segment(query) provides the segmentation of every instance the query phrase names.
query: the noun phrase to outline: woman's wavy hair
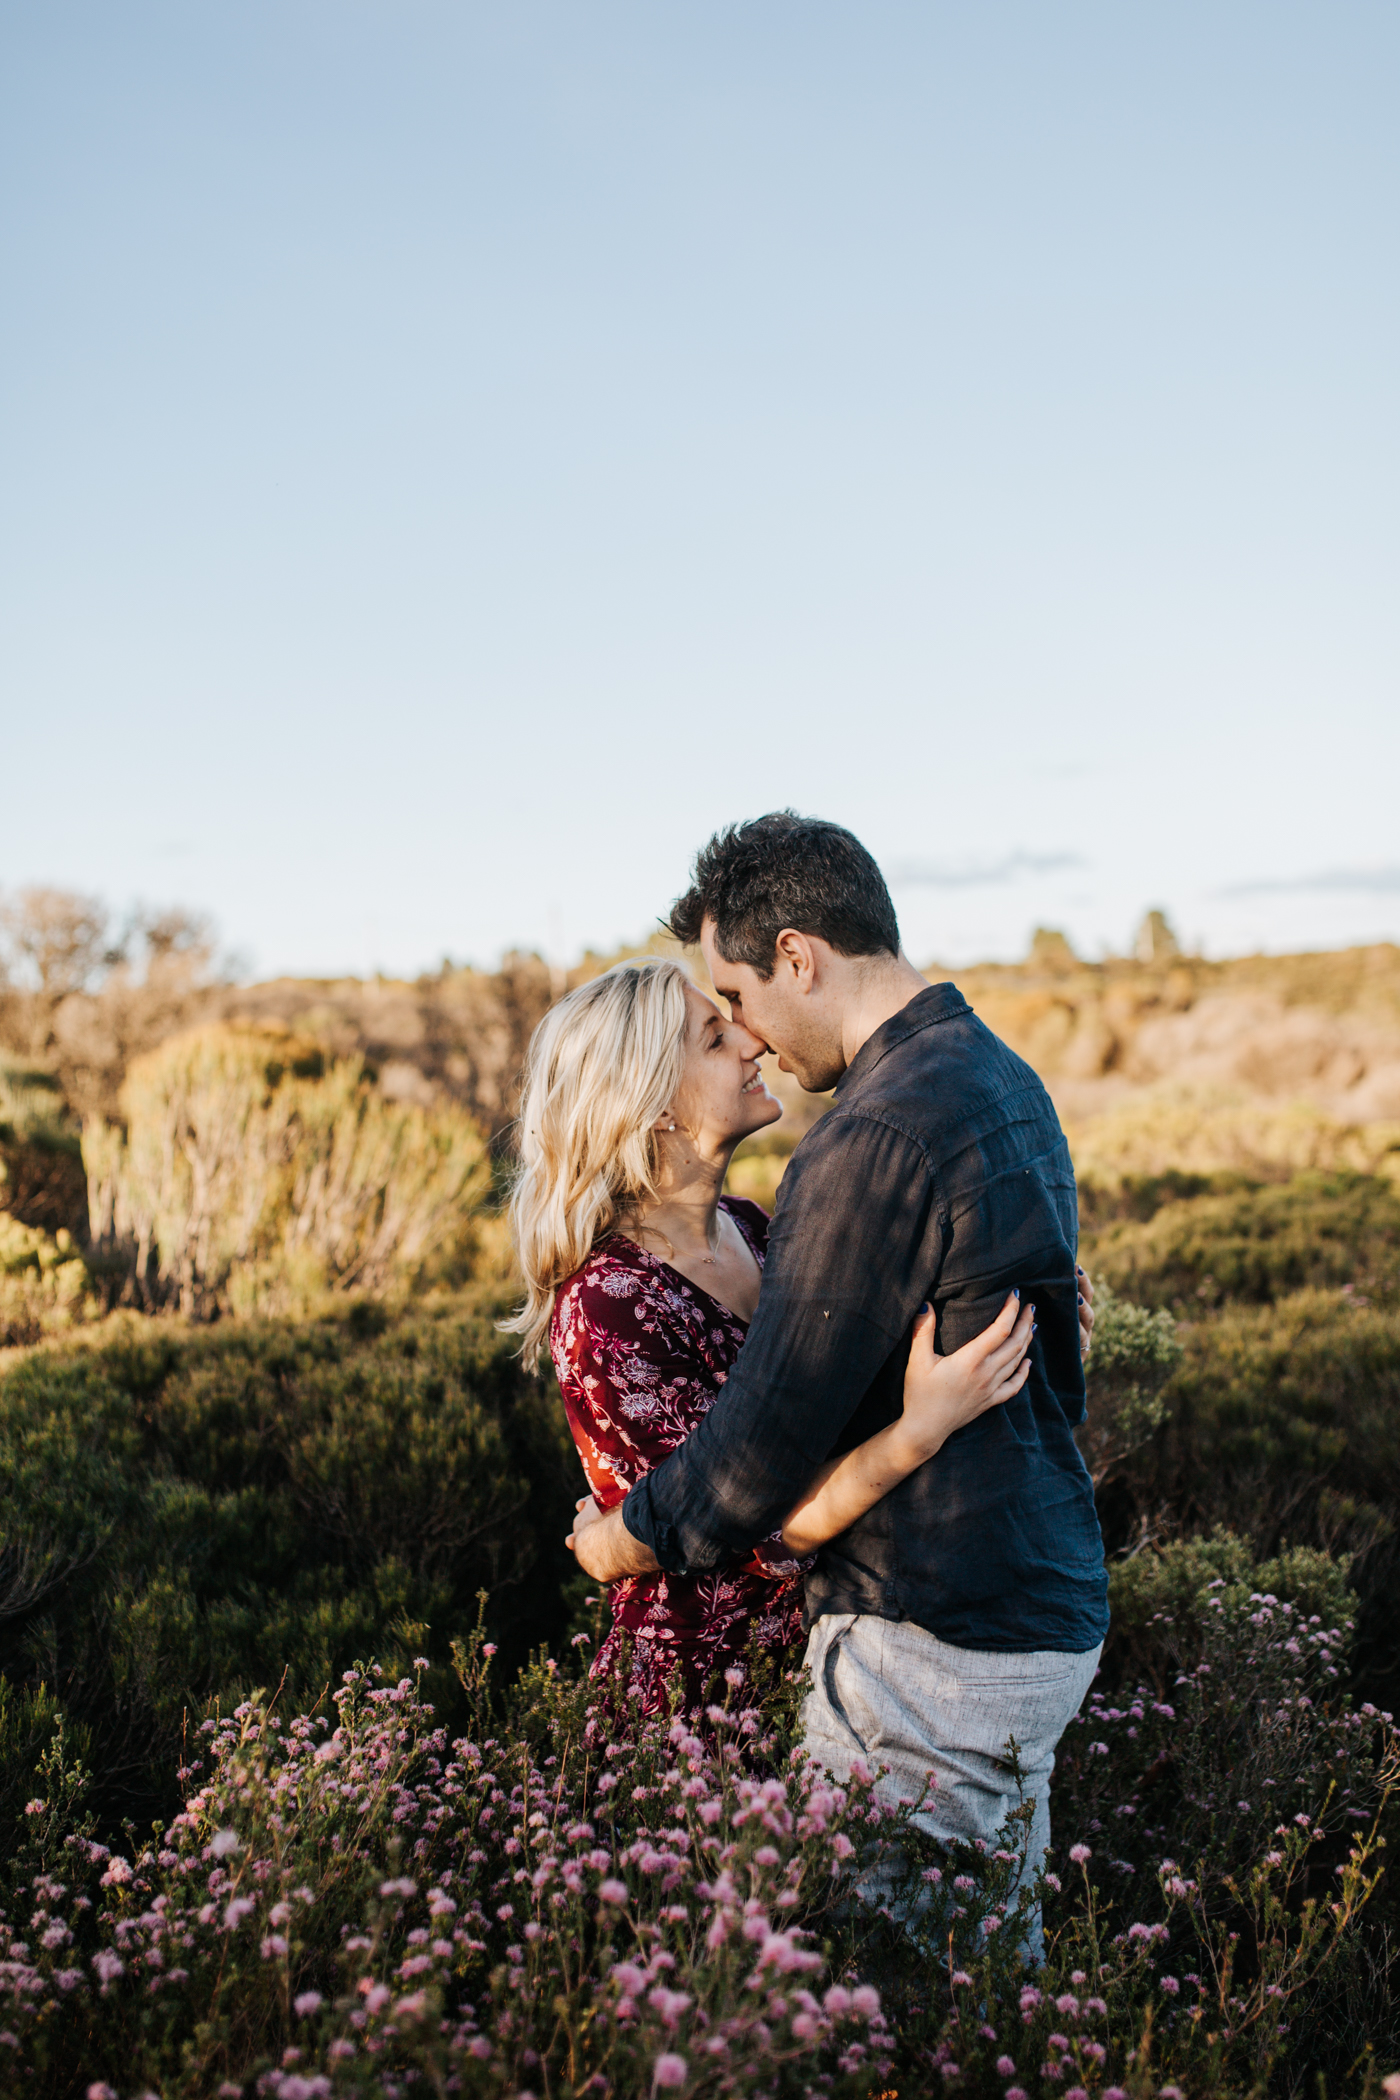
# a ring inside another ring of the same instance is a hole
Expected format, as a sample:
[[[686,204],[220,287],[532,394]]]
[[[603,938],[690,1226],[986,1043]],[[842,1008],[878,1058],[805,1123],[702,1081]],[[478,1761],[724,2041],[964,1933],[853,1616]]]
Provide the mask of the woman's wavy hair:
[[[568,994],[553,1007],[534,1031],[526,1061],[518,1126],[518,1165],[509,1207],[512,1239],[526,1285],[526,1302],[502,1328],[522,1336],[522,1358],[535,1370],[561,1284],[581,1267],[600,1240],[636,1215],[639,1204],[655,1194],[659,1155],[653,1124],[674,1099],[685,1060],[687,975],[673,960],[622,962]]]

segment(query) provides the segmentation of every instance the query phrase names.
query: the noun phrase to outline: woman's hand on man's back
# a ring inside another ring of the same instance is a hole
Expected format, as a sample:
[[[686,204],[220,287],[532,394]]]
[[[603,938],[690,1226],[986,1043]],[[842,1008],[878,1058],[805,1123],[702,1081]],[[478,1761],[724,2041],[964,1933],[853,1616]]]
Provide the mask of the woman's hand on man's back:
[[[1022,1389],[1030,1372],[1029,1348],[1035,1328],[1035,1306],[1021,1303],[1019,1293],[1013,1290],[999,1314],[982,1333],[953,1353],[942,1357],[935,1352],[936,1314],[928,1307],[916,1318],[904,1383],[904,1411],[897,1428],[921,1463],[936,1454],[948,1437],[992,1407],[1006,1403]]]

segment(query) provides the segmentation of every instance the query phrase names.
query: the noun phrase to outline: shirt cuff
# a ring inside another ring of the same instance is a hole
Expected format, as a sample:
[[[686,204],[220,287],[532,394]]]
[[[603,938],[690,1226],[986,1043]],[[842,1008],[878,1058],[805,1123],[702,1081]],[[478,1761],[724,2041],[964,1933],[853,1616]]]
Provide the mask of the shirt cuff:
[[[688,1572],[676,1528],[656,1511],[652,1497],[650,1476],[646,1476],[633,1487],[621,1505],[623,1525],[633,1537],[649,1548],[662,1570],[682,1576]]]

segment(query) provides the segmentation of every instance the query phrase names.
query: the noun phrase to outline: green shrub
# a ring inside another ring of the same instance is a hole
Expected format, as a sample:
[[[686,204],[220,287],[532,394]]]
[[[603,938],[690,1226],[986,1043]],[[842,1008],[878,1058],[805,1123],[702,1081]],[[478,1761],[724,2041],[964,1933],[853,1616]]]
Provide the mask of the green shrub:
[[[45,1071],[0,1057],[0,1209],[22,1223],[51,1235],[63,1231],[76,1238],[86,1237],[87,1194],[78,1127],[67,1112],[56,1081]]]
[[[90,1273],[65,1228],[53,1236],[22,1223],[0,1210],[0,1348],[28,1344],[99,1315],[101,1306],[91,1287]]]
[[[1089,1234],[1122,1221],[1148,1222],[1166,1205],[1202,1196],[1251,1193],[1263,1185],[1260,1179],[1237,1170],[1219,1170],[1208,1173],[1170,1169],[1157,1173],[1126,1173],[1105,1179],[1091,1174],[1079,1176],[1078,1190],[1081,1227]]]
[[[284,1685],[288,1699],[313,1698],[358,1655],[374,1650],[395,1666],[421,1648],[447,1676],[451,1638],[473,1619],[478,1589],[492,1591],[492,1629],[507,1656],[562,1632],[573,1565],[563,1546],[580,1475],[553,1384],[528,1380],[481,1316],[404,1322],[367,1336],[350,1320],[295,1327],[252,1324],[191,1332],[162,1321],[91,1354],[34,1353],[0,1383],[0,1490],[10,1597],[0,1597],[0,1671],[17,1690],[47,1685],[89,1733],[108,1811],[153,1803],[152,1788],[166,1787],[182,1731],[216,1698],[235,1703],[255,1687]]]
[[[1281,1540],[1360,1546],[1389,1528],[1400,1505],[1400,1311],[1362,1307],[1348,1293],[1309,1291],[1266,1306],[1237,1305],[1180,1330],[1184,1358],[1162,1393],[1167,1413],[1155,1436],[1126,1458],[1116,1474],[1117,1489],[1140,1518],[1165,1510],[1179,1527],[1198,1532],[1222,1523],[1249,1535],[1259,1550],[1272,1552]]]
[[[1173,1318],[1166,1311],[1152,1312],[1117,1297],[1107,1285],[1100,1285],[1096,1293],[1093,1344],[1086,1366],[1087,1420],[1077,1435],[1097,1489],[1102,1487],[1137,1449],[1160,1429],[1169,1412],[1161,1391],[1184,1355]]]
[[[1093,1275],[1136,1302],[1156,1307],[1209,1308],[1228,1303],[1266,1304],[1303,1289],[1348,1287],[1361,1296],[1388,1302],[1400,1285],[1400,1187],[1368,1174],[1302,1173],[1279,1185],[1238,1187],[1229,1193],[1200,1194],[1160,1205],[1144,1223],[1130,1219],[1107,1225],[1086,1240],[1086,1263]]]

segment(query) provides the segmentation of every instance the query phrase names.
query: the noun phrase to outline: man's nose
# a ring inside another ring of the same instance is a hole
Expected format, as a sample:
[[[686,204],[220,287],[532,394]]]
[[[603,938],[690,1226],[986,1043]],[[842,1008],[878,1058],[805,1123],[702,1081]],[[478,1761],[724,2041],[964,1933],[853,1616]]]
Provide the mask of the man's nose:
[[[743,1057],[757,1059],[769,1053],[770,1046],[744,1023],[738,1023],[741,1041],[741,1053]]]

